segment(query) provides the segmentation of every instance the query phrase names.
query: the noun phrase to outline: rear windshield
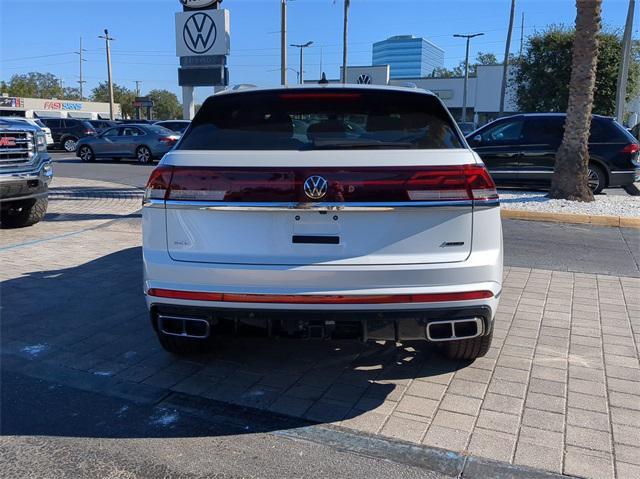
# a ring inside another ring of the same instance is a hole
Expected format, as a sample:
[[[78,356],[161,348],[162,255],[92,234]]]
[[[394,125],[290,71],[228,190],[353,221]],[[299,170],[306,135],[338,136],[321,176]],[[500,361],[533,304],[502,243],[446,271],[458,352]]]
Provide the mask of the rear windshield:
[[[404,149],[446,149],[463,147],[449,114],[436,97],[419,93],[356,89],[324,90],[319,88],[287,91],[250,92],[217,95],[208,99],[199,111],[177,149],[188,150],[299,150],[397,148]]]

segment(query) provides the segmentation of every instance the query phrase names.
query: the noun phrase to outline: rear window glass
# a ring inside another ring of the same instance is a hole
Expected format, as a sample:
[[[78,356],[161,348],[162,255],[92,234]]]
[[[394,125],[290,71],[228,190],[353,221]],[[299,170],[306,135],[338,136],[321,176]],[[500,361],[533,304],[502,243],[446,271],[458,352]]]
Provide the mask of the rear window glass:
[[[610,119],[598,118],[593,118],[591,126],[589,142],[594,143],[610,143],[627,142],[632,141],[632,139],[625,129],[617,124],[616,122]]]
[[[171,130],[162,126],[156,125],[147,125],[146,128],[152,132],[157,134],[166,135],[170,135],[175,133]]]
[[[192,122],[191,127],[177,147],[183,150],[279,150],[354,149],[389,148],[414,149],[435,149],[462,148],[462,144],[450,117],[437,98],[421,93],[355,89],[306,89],[301,90],[233,93],[209,97]]]

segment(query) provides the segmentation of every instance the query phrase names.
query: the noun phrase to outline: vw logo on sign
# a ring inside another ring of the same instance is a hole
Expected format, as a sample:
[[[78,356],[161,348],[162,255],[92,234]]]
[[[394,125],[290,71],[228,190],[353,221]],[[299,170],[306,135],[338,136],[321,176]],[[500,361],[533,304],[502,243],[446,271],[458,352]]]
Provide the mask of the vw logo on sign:
[[[357,83],[360,84],[371,84],[372,80],[370,75],[368,74],[361,74],[357,79]]]
[[[207,52],[214,44],[216,40],[217,32],[215,24],[212,18],[206,13],[199,12],[190,16],[185,23],[183,29],[183,36],[184,42],[188,49],[197,54],[202,54]]]
[[[307,197],[311,199],[317,200],[322,198],[326,195],[328,188],[328,184],[327,180],[320,176],[314,175],[307,178],[303,186],[304,191]]]

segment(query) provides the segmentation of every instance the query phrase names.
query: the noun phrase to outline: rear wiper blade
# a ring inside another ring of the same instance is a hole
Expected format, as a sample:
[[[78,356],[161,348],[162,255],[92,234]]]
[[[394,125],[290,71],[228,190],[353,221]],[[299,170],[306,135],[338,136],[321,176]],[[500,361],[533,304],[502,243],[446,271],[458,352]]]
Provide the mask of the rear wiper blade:
[[[415,143],[407,142],[371,141],[348,141],[344,142],[326,141],[315,141],[312,146],[313,149],[347,149],[370,148],[408,148],[415,147]]]

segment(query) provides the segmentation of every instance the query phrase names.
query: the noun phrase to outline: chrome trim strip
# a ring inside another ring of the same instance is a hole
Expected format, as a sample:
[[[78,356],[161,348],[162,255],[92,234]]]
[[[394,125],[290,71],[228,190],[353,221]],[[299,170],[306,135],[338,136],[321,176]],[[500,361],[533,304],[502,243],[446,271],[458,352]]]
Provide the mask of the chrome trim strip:
[[[399,202],[361,202],[339,203],[320,202],[316,203],[280,202],[205,202],[170,200],[166,200],[165,204],[168,209],[184,209],[236,211],[285,211],[298,210],[321,211],[389,211],[400,208],[445,207],[472,207],[474,203],[470,200],[452,201],[431,201]],[[146,200],[150,202],[162,200]]]
[[[633,169],[635,170],[622,170],[610,171],[610,174],[627,174],[634,175],[637,170],[638,172],[638,168]]]

